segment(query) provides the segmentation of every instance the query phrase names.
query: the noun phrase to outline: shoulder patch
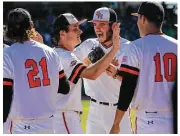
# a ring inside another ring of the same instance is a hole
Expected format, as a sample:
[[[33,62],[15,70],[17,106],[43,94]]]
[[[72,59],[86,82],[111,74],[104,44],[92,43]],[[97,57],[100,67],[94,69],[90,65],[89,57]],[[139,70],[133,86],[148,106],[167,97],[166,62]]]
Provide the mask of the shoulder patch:
[[[71,60],[70,67],[73,67],[75,64],[76,66],[77,60],[73,60],[72,62]]]
[[[127,62],[128,58],[127,56],[123,56],[122,61],[123,62]]]

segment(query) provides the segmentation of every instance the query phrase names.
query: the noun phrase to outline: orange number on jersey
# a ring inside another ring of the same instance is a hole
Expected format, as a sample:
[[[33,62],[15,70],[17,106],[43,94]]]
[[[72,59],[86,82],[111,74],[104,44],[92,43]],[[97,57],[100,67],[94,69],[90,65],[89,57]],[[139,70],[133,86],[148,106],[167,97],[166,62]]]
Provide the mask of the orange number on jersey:
[[[165,54],[164,54],[163,58],[164,72],[164,76],[168,83],[169,82],[173,82],[175,80],[176,74],[177,57],[176,56],[174,53],[167,53]],[[160,53],[156,53],[156,55],[154,57],[155,64],[156,70],[155,78],[155,82],[162,82],[163,80],[163,76],[161,72],[161,64]]]
[[[42,58],[40,62],[39,63],[39,64],[41,67],[43,75],[43,81],[42,79],[43,85],[43,86],[47,86],[50,85],[50,79],[48,77],[47,67],[46,58]]]
[[[27,59],[29,60],[26,60],[25,64],[25,68],[31,68],[32,66],[32,70],[29,70],[28,74],[27,74],[29,85],[30,88],[39,87],[41,86],[41,79],[38,77],[34,77],[37,76],[39,72],[37,64],[37,62],[32,59]],[[50,85],[50,79],[48,77],[47,67],[46,58],[43,57],[39,63],[39,64],[41,67],[42,72],[43,76],[42,83],[43,81],[43,86],[47,86]]]

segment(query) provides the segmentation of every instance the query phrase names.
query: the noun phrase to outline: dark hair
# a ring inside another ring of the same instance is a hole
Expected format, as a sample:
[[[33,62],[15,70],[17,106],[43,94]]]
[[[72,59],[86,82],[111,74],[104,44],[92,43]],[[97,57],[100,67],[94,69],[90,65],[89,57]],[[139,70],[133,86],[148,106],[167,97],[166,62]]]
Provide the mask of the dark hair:
[[[11,10],[8,15],[8,19],[7,30],[6,36],[14,42],[21,42],[21,43],[26,40],[30,38],[30,35],[33,35],[35,30],[30,30],[30,26],[32,23],[30,13],[26,10],[21,8],[18,8]]]
[[[154,24],[157,28],[160,28],[161,27],[164,20],[165,14],[164,8],[163,7],[160,3],[156,2],[142,2],[140,6],[139,5],[138,14],[140,15],[144,15],[150,23]]]
[[[60,41],[60,31],[63,31],[68,32],[69,31],[69,27],[65,25],[63,27],[55,29],[52,37],[52,42],[54,46],[58,46],[58,42]]]
[[[148,21],[153,24],[156,28],[160,28],[162,26],[163,22],[164,21],[161,22],[157,20],[152,20],[149,18],[145,16]],[[140,15],[140,19],[142,16],[143,15]]]

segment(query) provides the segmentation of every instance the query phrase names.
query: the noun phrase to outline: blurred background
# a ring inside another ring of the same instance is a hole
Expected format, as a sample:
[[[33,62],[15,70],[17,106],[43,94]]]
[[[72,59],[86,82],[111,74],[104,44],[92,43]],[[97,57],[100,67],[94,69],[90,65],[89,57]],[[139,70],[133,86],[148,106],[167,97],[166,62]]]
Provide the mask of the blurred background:
[[[131,41],[136,39],[139,38],[139,33],[136,22],[138,17],[134,17],[130,14],[137,11],[139,6],[140,2],[3,2],[3,24],[7,24],[7,15],[10,10],[14,8],[19,8],[19,7],[27,9],[30,13],[36,29],[43,37],[44,41],[44,43],[51,47],[53,46],[51,40],[51,35],[53,32],[52,24],[55,18],[60,14],[64,13],[69,12],[75,15],[78,19],[87,18],[88,20],[92,19],[94,11],[98,8],[105,6],[112,8],[117,12],[118,18],[121,23],[121,37],[123,37]],[[164,7],[166,15],[164,24],[163,28],[163,32],[168,35],[172,37],[177,38],[177,28],[173,25],[178,23],[177,22],[177,3],[168,2],[161,2]],[[86,22],[81,25],[81,28],[84,32],[81,37],[82,41],[86,40],[87,38],[96,37],[94,32],[93,25],[90,23]],[[12,43],[6,43],[8,42],[4,41],[5,43],[10,44]]]

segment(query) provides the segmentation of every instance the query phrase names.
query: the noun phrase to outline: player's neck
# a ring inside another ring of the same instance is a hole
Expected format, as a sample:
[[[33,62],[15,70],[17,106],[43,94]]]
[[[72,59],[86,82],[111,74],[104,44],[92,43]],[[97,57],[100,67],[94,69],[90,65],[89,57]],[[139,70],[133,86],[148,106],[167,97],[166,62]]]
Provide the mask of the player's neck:
[[[107,48],[111,47],[112,45],[112,40],[109,40],[109,41],[101,43],[101,44]]]
[[[59,45],[55,47],[57,48],[61,48],[68,51],[73,51],[75,49],[69,48],[67,47],[62,45]]]
[[[145,36],[150,35],[160,35],[164,34],[161,29],[150,29],[152,30],[148,30],[145,34]]]

